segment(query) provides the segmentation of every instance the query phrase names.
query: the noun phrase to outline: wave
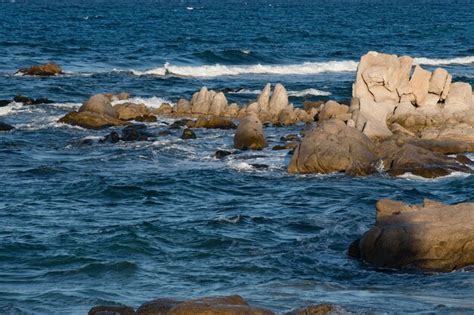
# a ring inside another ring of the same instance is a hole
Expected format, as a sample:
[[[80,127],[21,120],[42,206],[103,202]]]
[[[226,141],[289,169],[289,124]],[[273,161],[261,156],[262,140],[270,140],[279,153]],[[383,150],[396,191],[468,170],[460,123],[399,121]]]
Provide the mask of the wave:
[[[167,103],[171,105],[175,105],[173,103],[164,98],[156,97],[157,96],[148,98],[137,97],[133,97],[126,100],[120,101],[116,101],[112,102],[112,105],[127,103],[132,102],[130,103],[143,104],[147,106],[147,107],[154,108],[160,108],[161,104]]]
[[[291,96],[297,97],[312,96],[329,96],[332,94],[329,92],[320,90],[312,88],[308,88],[310,89],[306,89],[299,91],[288,91],[288,95]],[[254,95],[258,95],[262,92],[260,90],[239,89],[239,90],[227,92],[230,94],[237,94]]]
[[[240,66],[232,65],[224,65],[216,64],[212,65],[190,66],[177,66],[167,63],[162,67],[144,71],[131,70],[131,73],[138,76],[147,75],[156,75],[160,76],[171,75],[186,77],[210,77],[227,76],[250,75],[264,74],[285,75],[304,75],[317,74],[325,72],[338,72],[355,71],[358,63],[354,61],[331,61],[327,62],[306,62],[301,64],[285,65],[263,65],[261,64]]]
[[[414,58],[414,63],[416,64],[429,65],[449,65],[453,64],[464,65],[473,64],[474,62],[474,56],[467,56],[463,57],[459,57],[444,59],[433,59],[421,57],[419,58]]]

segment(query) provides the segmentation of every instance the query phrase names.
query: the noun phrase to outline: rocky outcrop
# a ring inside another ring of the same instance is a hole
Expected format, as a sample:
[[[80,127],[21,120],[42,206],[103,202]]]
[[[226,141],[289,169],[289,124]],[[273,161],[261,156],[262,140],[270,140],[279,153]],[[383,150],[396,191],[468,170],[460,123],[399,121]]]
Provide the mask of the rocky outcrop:
[[[414,267],[437,271],[449,271],[474,264],[474,210],[474,203],[463,203],[455,205],[448,205],[426,199],[422,205],[409,205],[399,202],[385,199],[378,202],[376,206],[376,225],[369,230],[358,240],[353,243],[350,248],[350,255],[368,262],[378,267],[391,268]]]
[[[60,122],[78,126],[89,129],[100,129],[112,126],[117,126],[125,124],[125,122],[119,119],[115,108],[111,104],[111,97],[104,94],[97,94],[88,99],[79,109],[76,113],[75,111],[69,113],[58,121]]]
[[[367,175],[375,172],[378,158],[375,146],[364,134],[355,128],[347,126],[342,120],[333,119],[322,124],[305,135],[302,141],[295,150],[291,161],[288,167],[289,173],[322,173],[343,172],[353,175]]]
[[[456,82],[452,83],[452,77],[445,69],[437,68],[433,72],[427,71],[417,64],[411,74],[413,61],[411,57],[382,54],[375,52],[370,52],[361,58],[357,71],[356,80],[353,86],[353,98],[350,110],[352,115],[351,123],[369,137],[374,140],[382,140],[388,138],[392,135],[392,131],[388,128],[394,122],[413,132],[417,132],[431,126],[444,126],[465,121],[467,117],[474,117],[474,104],[472,100],[472,87],[469,83]]]
[[[267,144],[263,130],[263,126],[256,113],[251,113],[246,116],[242,118],[234,136],[234,147],[238,149],[243,149],[260,150],[267,146]]]
[[[48,64],[36,65],[32,66],[28,68],[23,68],[17,71],[17,73],[24,75],[39,76],[53,76],[61,74],[63,74],[63,72],[60,66],[54,63],[46,63]]]
[[[330,100],[325,103],[318,108],[320,108],[318,116],[318,121],[321,122],[332,119],[333,118],[339,119],[344,121],[348,121],[351,117],[351,115],[349,112],[349,106],[337,103],[337,102]]]
[[[114,109],[116,113],[118,119],[123,120],[134,120],[140,117],[152,116],[150,114],[150,113],[149,109],[143,104],[137,104],[128,102],[126,103],[122,103],[114,106]]]

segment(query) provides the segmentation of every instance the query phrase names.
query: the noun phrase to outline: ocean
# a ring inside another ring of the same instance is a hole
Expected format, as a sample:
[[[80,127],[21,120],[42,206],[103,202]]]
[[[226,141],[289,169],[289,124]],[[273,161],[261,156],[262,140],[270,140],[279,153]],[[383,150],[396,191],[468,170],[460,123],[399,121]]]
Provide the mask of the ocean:
[[[287,152],[270,150],[283,136],[301,131],[302,126],[265,128],[270,147],[258,152],[247,152],[222,159],[213,157],[216,150],[232,150],[233,130],[196,129],[197,140],[180,140],[180,130],[147,142],[102,144],[97,141],[111,130],[92,131],[57,123],[58,119],[96,93],[129,91],[135,99],[155,108],[166,102],[173,104],[181,97],[188,98],[202,86],[225,91],[228,100],[242,105],[254,100],[267,82],[285,84],[293,104],[299,108],[305,100],[349,100],[359,57],[370,51],[409,55],[425,68],[445,67],[456,81],[474,82],[474,1],[389,1],[323,0],[189,1],[0,0],[0,99],[10,99],[19,94],[34,98],[47,97],[55,103],[35,106],[13,103],[0,108],[0,121],[15,125],[16,131],[0,134],[0,314],[84,314],[96,304],[122,303],[135,307],[155,297],[191,298],[213,295],[240,294],[253,304],[282,312],[311,303],[335,302],[351,312],[399,314],[414,313],[473,313],[474,278],[471,267],[445,274],[413,270],[380,270],[347,257],[348,245],[375,223],[375,201],[386,197],[417,204],[428,198],[448,203],[474,201],[474,176],[460,173],[430,181],[409,175],[393,178],[383,173],[358,179],[341,174],[319,175],[288,175],[287,168],[290,157]],[[31,77],[14,75],[19,68],[50,61],[60,64],[66,74],[54,77]],[[172,119],[161,119],[147,126],[153,132],[166,131]],[[92,139],[93,145],[84,144],[84,139]]]

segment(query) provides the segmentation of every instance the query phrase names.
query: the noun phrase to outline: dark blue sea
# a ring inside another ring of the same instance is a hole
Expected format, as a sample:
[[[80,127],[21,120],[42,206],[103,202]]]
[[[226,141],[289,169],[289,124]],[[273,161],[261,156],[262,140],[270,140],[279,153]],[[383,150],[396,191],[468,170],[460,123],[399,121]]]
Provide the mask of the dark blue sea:
[[[413,270],[379,270],[347,257],[348,245],[375,223],[375,201],[385,197],[419,204],[425,197],[448,203],[474,201],[474,175],[459,174],[428,181],[410,175],[394,178],[382,174],[361,178],[340,175],[289,175],[286,170],[290,157],[286,151],[271,151],[283,135],[300,132],[302,125],[289,128],[265,128],[270,147],[260,152],[247,152],[221,160],[213,157],[215,150],[232,150],[233,131],[196,129],[197,140],[180,140],[180,130],[148,142],[100,144],[95,141],[112,130],[93,131],[56,123],[59,118],[95,93],[129,91],[135,99],[155,107],[165,102],[175,103],[180,97],[188,98],[203,85],[216,90],[226,90],[227,99],[243,104],[254,99],[267,82],[285,84],[296,107],[306,100],[349,100],[359,57],[370,50],[409,55],[426,68],[445,67],[458,80],[474,83],[474,1],[366,1],[344,0],[180,1],[0,0],[0,99],[12,99],[17,93],[33,98],[48,97],[54,104],[31,106],[13,103],[0,108],[0,121],[15,125],[16,130],[0,134],[0,314],[84,314],[95,304],[122,303],[135,307],[156,297],[187,298],[238,293],[256,305],[282,312],[310,303],[335,302],[352,312],[367,314],[445,313],[474,314],[474,275],[471,268],[449,273],[430,273]],[[13,75],[18,68],[54,60],[64,68],[65,75],[46,78]],[[147,124],[151,131],[167,130],[170,119]],[[94,139],[93,145],[81,144],[83,139]]]

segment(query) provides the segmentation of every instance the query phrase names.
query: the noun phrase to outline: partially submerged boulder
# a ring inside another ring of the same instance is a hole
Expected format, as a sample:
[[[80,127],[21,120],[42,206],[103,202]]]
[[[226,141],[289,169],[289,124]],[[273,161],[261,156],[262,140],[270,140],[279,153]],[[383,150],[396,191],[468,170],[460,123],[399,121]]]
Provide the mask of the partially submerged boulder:
[[[437,271],[450,271],[474,264],[474,207],[474,203],[462,203],[455,205],[448,205],[426,199],[422,205],[415,205],[411,206],[401,202],[385,199],[378,202],[376,206],[376,224],[359,239],[351,245],[350,254],[355,258],[359,258],[378,267],[391,268],[414,267]]]
[[[117,117],[121,120],[133,120],[140,117],[150,116],[150,112],[148,108],[143,104],[138,104],[127,102],[129,103],[124,103],[116,105],[114,107]]]
[[[24,75],[41,76],[53,76],[61,74],[63,74],[63,72],[60,66],[54,63],[45,63],[47,64],[35,65],[34,65],[28,68],[22,68],[16,72]]]
[[[11,125],[0,121],[0,131],[9,131],[14,129],[14,126]]]
[[[193,128],[197,128],[218,129],[234,129],[237,127],[234,123],[230,118],[214,116],[201,116],[195,121],[189,121],[187,124],[188,127]]]
[[[119,126],[125,124],[126,122],[110,116],[102,114],[87,111],[83,112],[76,112],[74,111],[67,114],[59,120],[59,122],[69,124],[75,126],[79,126],[83,128],[90,129],[101,129],[113,126]]]
[[[288,167],[289,173],[322,173],[343,172],[353,175],[367,175],[375,172],[378,158],[374,144],[365,135],[355,128],[347,126],[342,120],[333,119],[325,122],[305,135],[304,139],[295,150],[291,161]]]
[[[267,144],[263,130],[263,126],[261,122],[256,114],[252,113],[242,118],[234,136],[234,147],[238,149],[243,149],[260,150],[267,146]]]

